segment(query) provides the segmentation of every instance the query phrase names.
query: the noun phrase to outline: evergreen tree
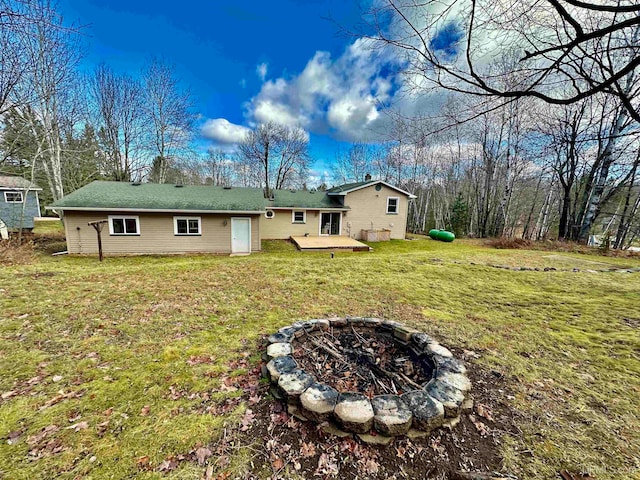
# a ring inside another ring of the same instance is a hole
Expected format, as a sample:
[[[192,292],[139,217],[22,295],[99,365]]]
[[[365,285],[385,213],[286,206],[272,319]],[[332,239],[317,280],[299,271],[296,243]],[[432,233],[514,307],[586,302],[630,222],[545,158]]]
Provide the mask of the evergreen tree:
[[[459,193],[451,208],[450,225],[450,230],[458,237],[467,236],[468,214],[468,204],[464,201],[461,193]]]

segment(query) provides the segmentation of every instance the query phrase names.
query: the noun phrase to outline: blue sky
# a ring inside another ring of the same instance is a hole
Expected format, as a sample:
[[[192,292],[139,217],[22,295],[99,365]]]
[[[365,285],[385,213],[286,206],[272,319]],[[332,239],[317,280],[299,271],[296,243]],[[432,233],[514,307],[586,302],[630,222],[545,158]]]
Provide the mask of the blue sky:
[[[307,1],[280,0],[235,2],[214,0],[208,3],[185,0],[177,2],[138,0],[100,2],[96,0],[61,0],[59,9],[67,21],[85,25],[86,56],[82,66],[90,71],[97,63],[105,62],[117,71],[136,74],[151,57],[161,58],[173,65],[183,85],[191,90],[200,119],[199,146],[216,145],[227,148],[244,135],[246,128],[267,120],[301,126],[310,134],[310,148],[316,171],[329,168],[337,150],[354,141],[379,141],[387,121],[384,110],[393,100],[399,86],[397,59],[370,50],[366,43],[340,33],[339,25],[354,26],[359,20],[363,6],[354,1],[337,0]]]

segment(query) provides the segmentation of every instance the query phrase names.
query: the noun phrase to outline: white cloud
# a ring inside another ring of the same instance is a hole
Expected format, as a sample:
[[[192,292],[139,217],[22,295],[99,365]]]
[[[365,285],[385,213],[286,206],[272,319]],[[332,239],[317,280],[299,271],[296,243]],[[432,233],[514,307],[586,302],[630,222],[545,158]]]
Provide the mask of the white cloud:
[[[201,133],[203,137],[213,140],[216,142],[224,144],[237,144],[244,140],[246,134],[251,130],[248,128],[243,126],[230,123],[229,121],[223,118],[216,119],[210,119],[205,122],[201,128]]]
[[[371,50],[368,40],[358,39],[347,47],[341,56],[334,60],[328,52],[318,51],[309,61],[301,73],[290,78],[279,78],[264,82],[260,92],[246,104],[246,116],[250,122],[259,122],[273,121],[291,126],[299,126],[312,132],[325,133],[330,132],[340,140],[354,140],[373,139],[379,131],[384,130],[381,126],[385,119],[381,113],[382,105],[390,100],[396,79],[391,67],[397,60],[378,50]]]
[[[256,72],[258,76],[263,82],[265,81],[268,70],[268,64],[264,62],[256,66]]]

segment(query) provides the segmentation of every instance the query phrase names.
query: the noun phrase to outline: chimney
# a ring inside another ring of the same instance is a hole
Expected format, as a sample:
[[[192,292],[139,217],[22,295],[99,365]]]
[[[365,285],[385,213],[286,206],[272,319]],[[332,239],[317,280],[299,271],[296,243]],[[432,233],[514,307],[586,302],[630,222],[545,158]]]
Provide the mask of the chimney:
[[[372,177],[371,178],[371,174],[367,173],[365,176],[364,180],[367,181],[371,181]]]

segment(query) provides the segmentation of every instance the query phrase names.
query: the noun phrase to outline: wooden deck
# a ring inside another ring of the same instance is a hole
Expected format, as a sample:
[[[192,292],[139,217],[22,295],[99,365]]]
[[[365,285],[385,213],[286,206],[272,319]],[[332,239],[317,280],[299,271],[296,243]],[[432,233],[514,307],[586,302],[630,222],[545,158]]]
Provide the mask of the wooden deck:
[[[336,249],[358,251],[369,251],[371,250],[369,246],[354,239],[343,236],[292,236],[291,239],[300,251],[318,251]]]

